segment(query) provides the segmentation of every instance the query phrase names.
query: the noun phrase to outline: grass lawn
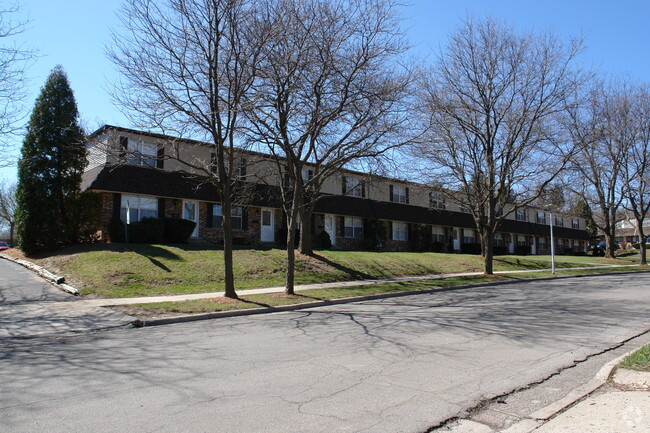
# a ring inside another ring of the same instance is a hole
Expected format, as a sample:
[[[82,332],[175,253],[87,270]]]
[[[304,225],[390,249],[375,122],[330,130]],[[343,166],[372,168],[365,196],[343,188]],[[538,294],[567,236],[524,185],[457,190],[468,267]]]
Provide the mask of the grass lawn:
[[[123,244],[97,244],[69,248],[46,257],[29,259],[65,277],[67,281],[80,289],[83,294],[104,297],[129,297],[213,292],[223,290],[223,255],[221,249],[204,245],[130,245],[126,251]],[[400,276],[482,271],[483,259],[479,256],[459,254],[352,251],[329,251],[318,251],[314,257],[297,256],[296,284],[313,283]],[[282,286],[284,282],[285,262],[285,251],[277,249],[239,249],[234,252],[234,267],[236,286],[240,289]],[[550,256],[498,256],[494,263],[495,270],[532,270],[550,268]],[[638,261],[638,254],[615,259],[583,256],[557,256],[556,263],[557,268],[611,264],[633,264]]]
[[[626,357],[620,365],[622,367],[629,369],[643,371],[650,371],[650,345],[646,345],[630,355]]]

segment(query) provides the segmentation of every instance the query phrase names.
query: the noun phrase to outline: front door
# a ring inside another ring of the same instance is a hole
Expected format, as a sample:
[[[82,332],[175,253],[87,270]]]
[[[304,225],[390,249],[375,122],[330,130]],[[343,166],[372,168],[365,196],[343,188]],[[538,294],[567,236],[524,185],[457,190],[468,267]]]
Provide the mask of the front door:
[[[274,223],[274,213],[272,209],[262,208],[261,211],[261,242],[275,242]]]
[[[336,228],[335,217],[332,215],[325,215],[325,232],[328,233],[332,245],[336,245]]]
[[[454,229],[453,249],[458,252],[461,248],[461,243],[462,229]]]
[[[183,219],[187,219],[196,223],[194,230],[190,237],[193,238],[198,238],[198,203],[195,201],[183,201]]]

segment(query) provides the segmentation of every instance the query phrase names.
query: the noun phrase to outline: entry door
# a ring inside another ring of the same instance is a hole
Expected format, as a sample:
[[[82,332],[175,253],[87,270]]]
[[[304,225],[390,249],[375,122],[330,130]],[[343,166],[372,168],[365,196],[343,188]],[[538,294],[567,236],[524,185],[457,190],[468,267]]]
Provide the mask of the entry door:
[[[198,203],[195,201],[183,201],[183,219],[187,219],[196,223],[194,230],[190,237],[193,238],[198,238]]]
[[[262,208],[261,211],[261,242],[275,242],[274,225],[274,213],[272,209]]]
[[[454,236],[455,234],[453,241],[453,248],[456,252],[457,251],[461,249],[461,243],[462,229],[454,229]]]
[[[325,215],[325,230],[328,234],[330,238],[332,246],[336,244],[336,228],[335,217],[332,215]]]

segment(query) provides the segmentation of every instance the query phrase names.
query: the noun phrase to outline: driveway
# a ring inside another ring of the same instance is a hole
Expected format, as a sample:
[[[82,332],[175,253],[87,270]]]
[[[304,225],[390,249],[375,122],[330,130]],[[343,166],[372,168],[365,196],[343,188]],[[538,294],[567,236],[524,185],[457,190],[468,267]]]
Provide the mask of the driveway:
[[[134,318],[108,309],[86,305],[77,298],[58,289],[32,272],[17,264],[4,259],[0,259],[0,339],[9,338],[20,338],[62,333],[88,331],[126,325],[132,322]]]
[[[432,293],[309,309],[301,311],[214,320],[77,336],[54,340],[0,341],[0,384],[0,417],[7,432],[87,431],[230,432],[422,432],[484,400],[547,377],[561,369],[650,329],[647,307],[650,302],[650,275],[646,273],[539,281]]]

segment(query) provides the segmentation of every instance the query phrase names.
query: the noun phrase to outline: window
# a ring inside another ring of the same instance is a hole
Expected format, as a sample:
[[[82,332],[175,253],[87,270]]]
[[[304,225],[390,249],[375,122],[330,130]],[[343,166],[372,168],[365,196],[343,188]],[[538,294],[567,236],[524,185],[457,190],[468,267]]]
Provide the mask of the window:
[[[504,246],[504,242],[503,235],[502,233],[496,233],[494,237],[494,246],[498,247],[502,247]]]
[[[554,217],[554,225],[560,227],[564,227],[564,221],[563,217],[556,217],[558,216]]]
[[[150,197],[134,195],[122,195],[121,202],[120,217],[123,222],[126,222],[126,210],[128,204],[129,210],[129,223],[140,221],[143,218],[147,217],[152,218],[156,218],[158,215],[158,199],[154,197]]]
[[[517,246],[527,246],[526,239],[527,238],[523,235],[518,235],[517,238]]]
[[[466,244],[472,244],[476,243],[475,232],[473,229],[463,229],[463,243]]]
[[[445,241],[445,231],[443,227],[436,226],[432,226],[432,240],[433,242],[437,242],[444,243]]]
[[[302,169],[302,176],[303,182],[307,182],[313,178],[314,172],[312,169],[308,169],[304,168],[306,169]]]
[[[391,200],[392,202],[401,203],[407,203],[407,187],[398,185],[391,185],[392,194],[391,195]]]
[[[129,149],[128,164],[141,165],[152,167],[156,167],[157,159],[157,151],[158,153],[157,144],[143,141],[129,141]]]
[[[461,207],[460,210],[462,213],[469,213],[467,214],[471,213],[471,209],[470,209],[466,207]]]
[[[395,240],[405,241],[408,240],[408,224],[401,222],[393,222],[392,227],[392,239]]]
[[[345,217],[344,220],[344,234],[346,238],[363,238],[363,220],[359,218]]]
[[[539,249],[546,250],[547,248],[547,241],[545,237],[540,237],[538,240]]]
[[[344,177],[344,182],[345,180],[344,186],[345,194],[349,196],[358,197],[363,197],[363,181],[357,178],[349,177]]]
[[[580,222],[578,218],[572,218],[571,220],[573,230],[574,229],[580,229]]]
[[[232,207],[231,214],[232,228],[238,230],[242,229],[243,209],[242,207]],[[223,223],[223,216],[222,205],[218,204],[213,205],[212,227],[221,228]]]
[[[526,209],[519,208],[521,209],[517,209],[515,215],[515,219],[518,221],[527,221],[527,214]]]
[[[442,210],[446,209],[445,197],[444,196],[441,192],[437,191],[432,191],[429,196],[429,200],[430,206],[433,209],[440,209]]]
[[[546,224],[546,216],[545,212],[539,211],[537,213],[537,223],[540,224]]]

